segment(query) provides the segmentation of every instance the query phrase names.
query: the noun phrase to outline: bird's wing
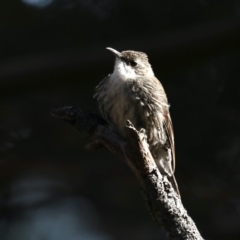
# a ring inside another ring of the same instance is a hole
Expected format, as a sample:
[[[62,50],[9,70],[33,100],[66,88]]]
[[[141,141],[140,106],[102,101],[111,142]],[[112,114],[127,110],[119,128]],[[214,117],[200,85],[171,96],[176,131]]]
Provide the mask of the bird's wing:
[[[175,152],[174,135],[172,123],[171,118],[169,112],[169,106],[167,98],[164,89],[158,79],[154,77],[151,82],[149,81],[144,81],[144,84],[148,89],[151,93],[151,97],[153,101],[152,104],[157,104],[161,113],[162,113],[164,121],[163,122],[163,127],[166,133],[167,137],[167,141],[168,149],[170,146],[172,160],[171,163],[172,167],[172,171],[174,174],[175,168]],[[160,122],[157,124],[161,124]]]
[[[169,168],[171,176],[168,175],[169,179],[171,182],[173,187],[178,195],[180,196],[180,191],[179,193],[178,185],[174,176],[175,166],[175,150],[174,135],[172,123],[169,111],[169,106],[167,98],[164,90],[161,84],[157,78],[153,78],[150,84],[150,81],[147,85],[151,84],[151,87],[148,86],[148,90],[149,89],[151,94],[152,104],[153,104],[157,105],[158,109],[162,114],[162,118],[160,117],[161,120],[156,121],[156,124],[159,124],[164,126],[160,127],[161,131],[164,131],[166,136],[166,141],[164,145],[167,147],[168,154],[169,158],[171,155],[171,161],[170,165],[167,160],[163,163],[162,167],[166,172],[168,174],[167,168],[168,170]],[[169,152],[170,149],[170,154]]]
[[[166,111],[166,113],[164,115],[164,127],[167,135],[168,143],[170,147],[172,159],[172,170],[174,174],[175,168],[175,150],[174,135],[172,123],[171,118],[169,112],[170,111]]]

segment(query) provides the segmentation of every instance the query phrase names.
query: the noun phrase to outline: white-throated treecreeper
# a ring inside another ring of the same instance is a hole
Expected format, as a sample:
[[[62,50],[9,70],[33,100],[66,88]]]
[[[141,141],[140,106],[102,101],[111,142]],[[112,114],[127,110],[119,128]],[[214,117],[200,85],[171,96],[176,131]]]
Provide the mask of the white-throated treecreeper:
[[[143,128],[146,130],[147,140],[152,155],[160,171],[163,175],[167,176],[176,192],[180,196],[177,183],[174,176],[175,166],[175,156],[174,135],[167,97],[163,87],[160,82],[155,76],[151,66],[145,53],[131,50],[119,52],[112,48],[108,48],[115,56],[115,64],[113,73],[102,80],[96,88],[96,92],[94,96],[97,99],[101,115],[107,122],[113,131],[125,137],[125,128],[127,120],[131,121],[137,130]]]

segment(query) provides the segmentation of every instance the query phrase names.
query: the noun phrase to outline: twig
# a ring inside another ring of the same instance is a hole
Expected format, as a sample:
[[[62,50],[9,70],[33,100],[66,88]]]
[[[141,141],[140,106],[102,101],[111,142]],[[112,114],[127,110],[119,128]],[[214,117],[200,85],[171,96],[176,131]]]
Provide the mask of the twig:
[[[173,189],[171,184],[166,177],[162,176],[157,167],[148,148],[146,137],[144,130],[137,131],[129,121],[126,126],[127,138],[126,140],[117,135],[108,128],[107,125],[103,119],[93,113],[72,107],[65,107],[63,108],[52,111],[52,115],[65,121],[73,125],[77,130],[87,132],[90,136],[89,141],[86,147],[89,149],[95,149],[104,146],[111,152],[127,163],[132,170],[139,181],[144,193],[144,197],[149,207],[149,209],[153,217],[159,224],[165,228],[171,239],[177,239],[198,240],[203,239],[200,234],[195,224],[184,208],[180,199]]]

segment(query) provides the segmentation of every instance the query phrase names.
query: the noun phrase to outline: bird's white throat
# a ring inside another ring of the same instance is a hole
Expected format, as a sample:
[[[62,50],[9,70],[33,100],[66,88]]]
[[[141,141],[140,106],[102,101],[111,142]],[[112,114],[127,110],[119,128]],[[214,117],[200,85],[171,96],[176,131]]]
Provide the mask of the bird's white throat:
[[[112,74],[113,79],[115,79],[115,78],[119,80],[120,79],[124,81],[128,80],[129,79],[134,79],[136,78],[136,74],[134,70],[131,66],[126,65],[124,62],[117,60],[116,60],[113,73]]]

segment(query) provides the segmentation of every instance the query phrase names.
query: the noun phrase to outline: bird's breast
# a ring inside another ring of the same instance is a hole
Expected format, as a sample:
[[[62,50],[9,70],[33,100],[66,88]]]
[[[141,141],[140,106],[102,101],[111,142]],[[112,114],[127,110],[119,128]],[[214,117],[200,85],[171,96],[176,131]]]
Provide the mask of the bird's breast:
[[[138,131],[143,127],[146,131],[148,137],[148,141],[153,145],[160,143],[158,142],[164,143],[166,140],[166,135],[163,129],[163,124],[164,118],[160,108],[158,104],[152,99],[151,94],[148,90],[141,86],[136,85],[136,81],[130,79],[128,80],[114,77],[110,75],[110,78],[105,87],[104,94],[102,101],[103,107],[108,116],[107,120],[112,129],[113,129],[125,138],[125,127],[128,119],[130,120]]]
[[[132,100],[130,92],[130,83],[126,81],[122,81],[121,79],[110,79],[105,94],[104,102],[103,102],[105,110],[108,114],[110,118],[111,122],[109,123],[111,126],[113,128],[123,136],[125,136],[125,127],[128,119],[129,120],[135,125],[136,123],[136,109]]]

